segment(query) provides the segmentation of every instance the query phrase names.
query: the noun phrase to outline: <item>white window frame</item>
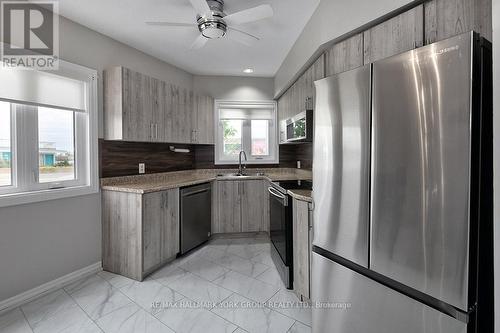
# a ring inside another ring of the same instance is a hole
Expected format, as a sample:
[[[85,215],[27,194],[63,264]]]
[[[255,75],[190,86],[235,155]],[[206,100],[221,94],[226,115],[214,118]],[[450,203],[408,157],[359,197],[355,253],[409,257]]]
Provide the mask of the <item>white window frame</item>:
[[[98,103],[97,86],[98,76],[97,71],[61,60],[59,64],[59,70],[52,72],[54,74],[85,82],[85,98],[86,112],[74,111],[75,165],[75,180],[47,183],[38,183],[38,120],[35,106],[29,106],[29,103],[23,104],[28,108],[22,112],[16,111],[15,100],[11,105],[11,163],[12,185],[0,187],[0,207],[30,203],[71,197],[99,193],[98,171]],[[25,127],[20,130],[19,126]],[[35,108],[29,111],[30,107]]]
[[[251,128],[249,124],[251,120],[244,120],[242,127],[242,148],[246,153],[248,159],[246,163],[249,164],[279,164],[279,148],[278,139],[279,131],[277,111],[277,102],[272,100],[264,101],[245,101],[223,100],[215,100],[214,104],[215,120],[215,135],[216,139],[215,150],[215,165],[237,165],[239,162],[237,157],[234,159],[228,159],[223,157],[223,135],[222,120],[220,116],[220,108],[226,105],[241,105],[242,107],[255,106],[268,106],[273,109],[273,117],[270,123],[269,148],[270,157],[254,156],[251,155]],[[260,120],[256,118],[255,120]]]

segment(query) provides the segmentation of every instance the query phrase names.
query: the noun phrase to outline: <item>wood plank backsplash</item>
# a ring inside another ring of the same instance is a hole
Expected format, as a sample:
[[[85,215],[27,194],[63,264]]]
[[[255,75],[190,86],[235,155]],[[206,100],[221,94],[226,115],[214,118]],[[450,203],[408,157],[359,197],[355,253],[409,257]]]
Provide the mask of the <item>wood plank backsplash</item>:
[[[132,175],[138,174],[138,163],[146,163],[146,173],[154,173],[187,170],[194,169],[235,168],[235,165],[215,165],[215,149],[214,145],[200,145],[157,143],[113,141],[99,139],[100,178],[102,178]],[[302,168],[311,170],[312,166],[312,144],[302,144],[298,145],[280,145],[279,164],[248,165],[248,168],[263,168],[278,167],[295,168],[297,159],[302,162]],[[177,153],[171,152],[169,148],[172,144],[177,148],[186,148],[190,150],[190,153]]]
[[[101,178],[132,175],[138,174],[138,163],[146,163],[146,173],[154,173],[176,171],[194,169],[194,150],[192,145],[185,145],[162,143],[155,143],[133,142],[115,141],[99,140],[100,174]],[[172,144],[177,148],[185,148],[190,149],[190,153],[177,153],[171,152],[169,148]]]
[[[312,169],[312,143],[306,143],[308,144],[290,145],[280,145],[279,152],[279,164],[253,164],[248,166],[248,168],[268,168],[272,167],[295,168],[297,164],[297,160],[300,160],[302,164],[302,168],[310,170]],[[195,145],[195,160],[194,164],[196,169],[230,168],[234,168],[236,165],[215,165],[215,150],[213,145]]]

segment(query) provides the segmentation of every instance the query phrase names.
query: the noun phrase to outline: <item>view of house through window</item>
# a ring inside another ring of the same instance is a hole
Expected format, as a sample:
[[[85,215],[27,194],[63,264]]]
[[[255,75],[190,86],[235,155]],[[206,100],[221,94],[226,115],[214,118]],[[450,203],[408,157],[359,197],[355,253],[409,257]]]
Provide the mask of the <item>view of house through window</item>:
[[[255,156],[265,156],[269,155],[269,120],[251,120],[251,154]]]
[[[70,111],[42,107],[38,107],[38,142],[39,150],[38,154],[39,162],[39,182],[43,183],[50,182],[57,182],[75,179],[75,168],[74,164],[75,160],[74,135],[74,112]]]
[[[11,118],[10,103],[0,101],[0,186],[8,186],[12,185],[12,171],[11,167],[12,163],[11,138]]]

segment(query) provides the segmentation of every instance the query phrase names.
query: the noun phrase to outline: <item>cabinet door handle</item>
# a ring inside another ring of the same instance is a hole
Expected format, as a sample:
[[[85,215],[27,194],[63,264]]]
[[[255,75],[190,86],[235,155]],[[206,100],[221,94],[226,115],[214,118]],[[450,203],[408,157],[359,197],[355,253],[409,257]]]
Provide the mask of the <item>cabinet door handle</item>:
[[[158,124],[155,124],[155,138],[158,139]]]
[[[149,136],[151,140],[154,138],[153,135],[153,123],[150,123],[150,136]]]

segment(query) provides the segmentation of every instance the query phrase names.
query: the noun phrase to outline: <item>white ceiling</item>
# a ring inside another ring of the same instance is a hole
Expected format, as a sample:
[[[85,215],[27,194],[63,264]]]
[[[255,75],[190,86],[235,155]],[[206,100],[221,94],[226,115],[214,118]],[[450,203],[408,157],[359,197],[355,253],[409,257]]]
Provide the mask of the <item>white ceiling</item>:
[[[224,11],[228,14],[262,4],[270,4],[274,10],[274,17],[238,26],[238,28],[262,38],[254,46],[249,47],[228,39],[211,40],[200,50],[189,50],[190,46],[199,33],[196,27],[188,28],[149,26],[143,22],[161,20],[195,23],[196,12],[188,0],[60,0],[60,14],[72,20],[196,75],[223,75],[242,76],[245,68],[252,67],[255,71],[251,76],[273,77],[305,25],[321,0],[225,0]]]

